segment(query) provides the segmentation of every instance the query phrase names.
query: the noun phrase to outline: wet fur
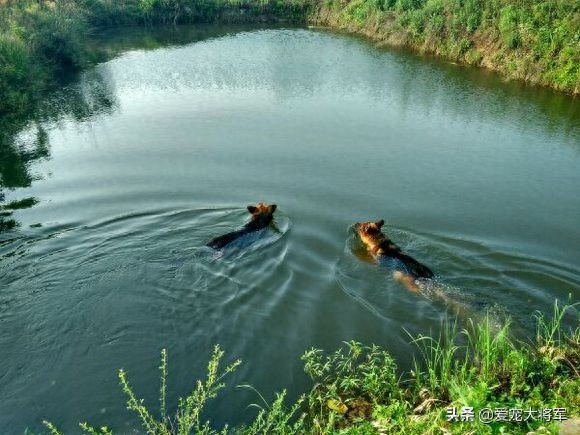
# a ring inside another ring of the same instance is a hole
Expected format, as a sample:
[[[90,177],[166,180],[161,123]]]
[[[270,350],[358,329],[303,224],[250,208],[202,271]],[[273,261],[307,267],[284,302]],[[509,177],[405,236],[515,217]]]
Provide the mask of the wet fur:
[[[230,243],[239,238],[245,235],[265,228],[269,226],[273,219],[273,214],[277,208],[276,204],[267,205],[263,203],[259,203],[255,206],[248,206],[247,209],[252,216],[250,222],[246,223],[241,229],[220,236],[213,239],[206,245],[214,249],[218,250],[223,248]]]
[[[384,219],[376,222],[365,222],[355,224],[355,229],[370,254],[376,259],[380,260],[381,257],[390,258],[395,258],[405,265],[406,271],[397,270],[393,272],[393,277],[411,291],[415,292],[419,292],[419,288],[416,282],[417,278],[431,278],[435,275],[430,269],[402,251],[391,239],[382,232],[381,228],[384,224]]]
[[[396,270],[393,273],[393,278],[414,293],[420,294],[427,290],[431,297],[444,303],[454,314],[454,315],[463,319],[473,318],[474,313],[469,305],[461,301],[450,297],[440,285],[435,281],[420,285],[418,279],[435,277],[433,272],[426,266],[406,254],[381,231],[381,228],[384,224],[384,219],[376,222],[372,222],[356,223],[355,228],[367,251],[366,255],[380,261],[380,257],[395,258],[401,261],[405,266],[408,271]],[[360,253],[356,256],[362,257]]]

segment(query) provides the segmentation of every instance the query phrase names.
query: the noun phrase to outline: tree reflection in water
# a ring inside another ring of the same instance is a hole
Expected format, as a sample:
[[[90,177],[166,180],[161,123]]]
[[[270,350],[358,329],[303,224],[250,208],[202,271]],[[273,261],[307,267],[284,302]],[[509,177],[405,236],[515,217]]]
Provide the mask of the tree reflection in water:
[[[39,200],[33,197],[25,197],[6,202],[7,192],[29,187],[36,178],[31,172],[31,166],[37,161],[50,158],[50,147],[48,130],[50,126],[64,119],[71,118],[78,122],[82,122],[100,114],[112,113],[117,106],[114,89],[106,74],[106,68],[89,70],[81,75],[80,79],[76,80],[48,93],[29,114],[18,117],[0,117],[0,233],[15,229],[19,224],[14,215],[17,210],[33,207]]]

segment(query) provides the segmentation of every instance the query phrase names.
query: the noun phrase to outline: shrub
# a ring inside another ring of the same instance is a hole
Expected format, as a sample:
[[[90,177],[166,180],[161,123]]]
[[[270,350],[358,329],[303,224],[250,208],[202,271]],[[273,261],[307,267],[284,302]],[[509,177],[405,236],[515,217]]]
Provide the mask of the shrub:
[[[519,47],[521,40],[518,29],[518,15],[517,11],[513,5],[510,5],[503,8],[500,13],[499,28],[504,42],[508,48],[513,49]]]
[[[580,412],[580,328],[565,330],[562,323],[565,314],[575,308],[568,306],[561,308],[555,303],[553,317],[549,319],[537,314],[537,339],[530,345],[515,342],[511,336],[509,321],[500,327],[488,315],[478,321],[469,321],[465,329],[459,331],[456,323],[446,325],[438,338],[419,336],[412,339],[420,353],[408,380],[399,381],[394,360],[387,351],[375,345],[366,346],[352,340],[331,354],[314,348],[303,354],[304,368],[315,384],[309,392],[288,408],[284,405],[285,391],[276,395],[271,404],[250,385],[240,386],[255,391],[262,401],[261,405],[251,404],[260,410],[251,424],[230,430],[226,427],[219,432],[201,419],[201,413],[207,403],[223,388],[222,379],[240,364],[238,360],[220,370],[220,361],[224,353],[216,345],[210,359],[207,380],[197,382],[195,389],[185,399],[179,399],[176,413],[170,416],[166,410],[167,353],[162,350],[159,413],[151,411],[136,397],[124,371],[119,372],[120,385],[128,398],[128,409],[136,412],[146,432],[152,435],[188,434],[192,432],[200,434],[234,433],[239,434],[324,434],[328,433],[355,434],[392,433],[526,433],[543,425],[556,432],[557,426],[540,420],[527,422],[497,421],[487,425],[477,421],[457,421],[450,423],[444,418],[444,409],[449,406],[498,409],[567,408],[569,417]],[[107,435],[113,433],[106,427],[96,429],[83,422],[81,427],[85,433]],[[53,435],[61,433],[49,422],[44,422]]]
[[[373,405],[378,402],[382,403],[399,397],[400,393],[397,381],[395,362],[388,352],[375,345],[369,347],[354,341],[346,342],[344,347],[331,354],[327,354],[317,349],[311,349],[302,356],[305,371],[316,385],[307,396],[308,408],[310,412],[310,419],[321,422],[325,421],[323,433],[327,433],[337,424],[344,423],[345,417],[364,419],[370,417]]]
[[[10,112],[23,110],[29,102],[28,88],[32,85],[32,68],[29,50],[24,42],[20,39],[14,36],[0,33],[0,114]]]

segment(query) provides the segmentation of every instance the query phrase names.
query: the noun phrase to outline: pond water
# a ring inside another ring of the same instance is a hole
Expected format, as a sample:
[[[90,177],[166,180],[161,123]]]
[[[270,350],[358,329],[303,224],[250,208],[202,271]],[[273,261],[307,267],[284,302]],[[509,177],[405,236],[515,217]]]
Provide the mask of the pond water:
[[[242,357],[243,366],[227,380],[228,388],[205,415],[217,424],[247,422],[256,412],[246,405],[259,400],[255,393],[234,387],[249,382],[271,400],[274,392],[287,388],[292,399],[309,387],[299,356],[311,346],[332,350],[350,338],[386,346],[403,369],[409,368],[413,349],[407,334],[437,333],[443,320],[454,315],[453,300],[463,307],[461,316],[477,316],[487,308],[499,319],[510,316],[519,335],[530,338],[534,332],[533,312],[549,313],[555,300],[576,302],[580,293],[580,101],[551,91],[502,81],[497,75],[403,52],[379,49],[360,39],[313,29],[194,28],[119,31],[93,42],[112,57],[51,94],[33,117],[3,123],[0,153],[4,210],[0,235],[0,426],[5,434],[40,429],[42,419],[49,419],[66,431],[75,431],[79,420],[124,431],[135,423],[117,383],[117,369],[124,368],[138,394],[157,407],[159,349],[168,348],[170,409],[204,372],[213,344],[221,344],[228,361]],[[359,258],[352,226],[356,221],[386,219],[385,231],[405,250],[437,272],[437,292],[410,293],[383,269]],[[247,223],[246,206],[261,201],[277,204],[276,223],[253,242],[218,255],[204,246],[210,239]]]

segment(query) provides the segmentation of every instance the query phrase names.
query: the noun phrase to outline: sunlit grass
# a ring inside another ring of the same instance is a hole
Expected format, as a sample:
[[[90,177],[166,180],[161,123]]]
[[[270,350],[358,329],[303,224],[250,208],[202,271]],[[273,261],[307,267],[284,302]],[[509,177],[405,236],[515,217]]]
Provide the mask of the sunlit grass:
[[[580,94],[580,46],[578,42],[578,31],[580,24],[580,8],[577,1],[571,0],[528,2],[513,0],[469,0],[459,1],[437,0],[329,0],[322,3],[313,16],[317,23],[361,33],[389,44],[409,46],[421,51],[433,53],[453,60],[494,69],[508,77],[549,86],[571,93]]]
[[[346,342],[343,347],[331,353],[316,349],[307,350],[302,357],[305,371],[313,381],[312,389],[290,405],[285,404],[286,391],[277,394],[271,403],[259,392],[249,385],[239,386],[254,392],[259,400],[248,407],[258,409],[252,422],[242,427],[217,429],[202,417],[203,411],[224,387],[223,379],[240,365],[239,359],[220,369],[223,352],[217,345],[210,358],[206,380],[197,382],[193,392],[178,400],[173,412],[168,414],[166,390],[168,371],[167,352],[162,350],[160,368],[159,413],[152,411],[135,393],[124,370],[119,371],[120,385],[127,398],[127,408],[137,415],[144,431],[152,435],[237,433],[242,434],[301,434],[452,433],[526,433],[543,426],[550,432],[557,431],[558,421],[496,421],[486,424],[476,421],[447,421],[446,414],[447,407],[472,407],[476,413],[482,409],[526,409],[565,408],[568,418],[580,414],[580,378],[577,371],[580,358],[580,328],[575,306],[560,307],[556,301],[552,318],[536,315],[537,335],[533,343],[527,345],[511,338],[509,321],[499,327],[488,315],[478,322],[470,321],[460,330],[457,322],[446,324],[437,338],[424,336],[410,337],[417,350],[413,371],[399,375],[395,361],[385,349],[375,345],[367,346],[354,341]],[[83,422],[80,426],[84,433],[106,435],[113,433],[107,427],[95,428]],[[566,316],[576,316],[576,327],[569,329],[564,328],[563,321]],[[55,435],[60,433],[55,425],[45,421],[46,427]]]
[[[155,25],[160,24],[258,22],[279,20],[328,25],[361,33],[393,44],[410,46],[458,61],[493,68],[506,76],[541,84],[572,93],[580,93],[580,46],[578,39],[580,10],[577,2],[570,0],[539,2],[480,0],[450,1],[444,0],[330,0],[322,2],[315,0],[78,0],[21,0],[4,3],[0,9],[0,115],[23,113],[30,109],[45,89],[57,82],[63,71],[69,72],[82,68],[93,59],[101,59],[102,55],[88,51],[86,41],[92,28],[131,25]]]
[[[312,0],[214,0],[210,1],[188,0],[19,0],[8,2],[0,2],[0,116],[22,114],[31,110],[47,89],[56,84],[63,75],[80,70],[93,61],[104,58],[102,53],[94,53],[89,50],[87,41],[94,28],[130,25],[168,25],[173,24],[255,22],[260,23],[267,20],[305,21],[307,9]]]

